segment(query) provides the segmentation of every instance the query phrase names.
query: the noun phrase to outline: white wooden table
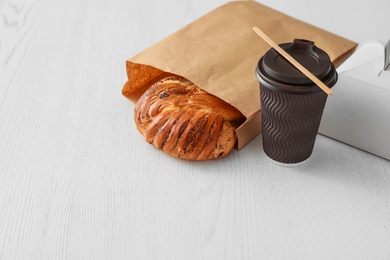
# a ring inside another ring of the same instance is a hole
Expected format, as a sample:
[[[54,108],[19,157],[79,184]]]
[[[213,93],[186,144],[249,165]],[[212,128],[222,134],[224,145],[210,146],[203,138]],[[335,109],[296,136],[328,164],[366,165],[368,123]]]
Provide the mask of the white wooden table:
[[[294,168],[281,168],[269,162],[263,153],[260,135],[240,151],[235,151],[225,159],[206,162],[188,162],[169,157],[146,143],[136,129],[132,119],[133,105],[120,94],[126,80],[125,60],[222,4],[223,0],[201,1],[50,0],[0,0],[0,259],[281,259],[390,259],[390,162],[323,136],[318,136],[313,156],[307,164]],[[373,39],[385,41],[390,37],[389,20],[390,0],[335,0],[321,1],[299,0],[263,0],[263,4],[360,43]]]

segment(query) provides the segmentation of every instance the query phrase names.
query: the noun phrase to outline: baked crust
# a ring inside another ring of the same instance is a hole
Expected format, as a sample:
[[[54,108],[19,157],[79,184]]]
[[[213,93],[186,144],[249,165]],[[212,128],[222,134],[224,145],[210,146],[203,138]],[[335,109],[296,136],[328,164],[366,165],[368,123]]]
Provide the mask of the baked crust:
[[[157,82],[148,89],[141,97],[136,104],[134,112],[134,118],[136,126],[140,133],[144,136],[146,141],[153,145],[164,152],[172,156],[189,160],[206,160],[225,157],[233,150],[236,142],[236,138],[235,129],[246,119],[236,108],[219,98],[204,91],[183,77],[175,76],[169,76]]]

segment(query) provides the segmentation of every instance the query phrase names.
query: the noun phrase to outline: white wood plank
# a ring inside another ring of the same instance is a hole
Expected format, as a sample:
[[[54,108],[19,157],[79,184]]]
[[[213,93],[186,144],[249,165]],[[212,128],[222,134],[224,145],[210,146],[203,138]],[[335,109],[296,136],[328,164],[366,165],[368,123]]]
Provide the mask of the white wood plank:
[[[207,162],[188,162],[169,157],[145,142],[135,128],[132,117],[133,104],[121,96],[121,89],[126,80],[124,60],[227,1],[193,2],[189,1],[135,2],[120,0],[107,1],[75,0],[68,1],[20,0],[2,0],[0,7],[0,259],[388,259],[390,254],[390,162],[319,135],[314,152],[308,164],[295,168],[281,168],[269,162],[262,151],[260,136],[240,151],[235,151],[225,159]],[[351,26],[356,20],[356,12],[343,16],[344,11],[332,11],[337,0],[318,3],[297,2],[310,5],[301,9],[284,1],[264,1],[302,19],[306,19],[356,40],[375,35],[386,37],[380,28],[370,32]],[[386,2],[375,0],[370,8],[377,13],[378,19],[387,19]],[[309,10],[319,6],[325,13],[315,17]],[[341,21],[348,26],[336,28]]]

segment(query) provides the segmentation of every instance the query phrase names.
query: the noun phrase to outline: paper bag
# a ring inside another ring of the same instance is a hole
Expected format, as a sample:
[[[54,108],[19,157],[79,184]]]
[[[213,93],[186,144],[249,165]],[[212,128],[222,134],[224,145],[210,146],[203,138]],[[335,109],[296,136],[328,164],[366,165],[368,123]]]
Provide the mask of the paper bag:
[[[247,119],[236,131],[238,142],[237,148],[240,149],[261,132],[259,84],[255,75],[255,69],[259,59],[270,47],[252,30],[253,26],[259,27],[277,43],[291,42],[296,38],[313,40],[316,45],[328,53],[332,61],[337,65],[355,49],[356,43],[303,22],[276,11],[254,1],[238,1],[228,3],[214,10],[131,58],[127,62],[128,81],[121,92],[134,103],[149,86],[166,75],[166,73],[171,73],[185,77],[204,90],[219,97],[237,108]]]

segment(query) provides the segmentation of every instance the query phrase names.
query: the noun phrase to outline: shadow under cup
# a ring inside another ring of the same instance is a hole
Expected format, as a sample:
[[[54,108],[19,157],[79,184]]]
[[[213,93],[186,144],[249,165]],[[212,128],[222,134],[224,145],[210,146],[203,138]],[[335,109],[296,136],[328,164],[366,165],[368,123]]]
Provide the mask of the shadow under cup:
[[[323,112],[328,95],[324,92],[308,78],[287,61],[287,60],[272,48],[259,60],[256,70],[256,75],[260,83],[261,114],[263,147],[264,151],[268,157],[277,162],[284,164],[295,164],[300,163],[306,160],[311,156]],[[278,45],[330,88],[334,86],[337,81],[337,73],[335,68],[328,55],[322,50],[315,46],[314,42],[299,39],[295,39],[292,43],[286,43]]]

